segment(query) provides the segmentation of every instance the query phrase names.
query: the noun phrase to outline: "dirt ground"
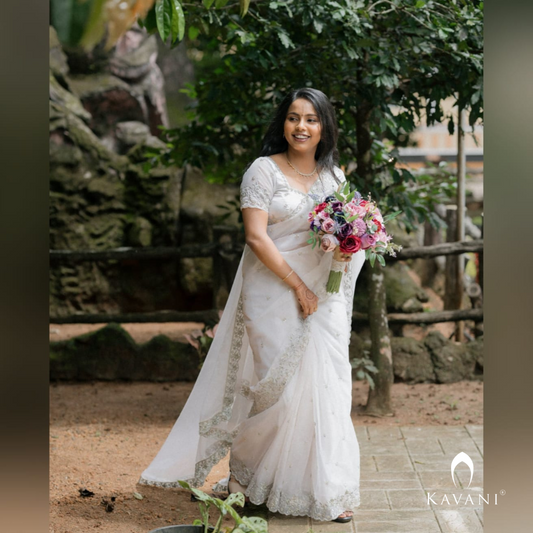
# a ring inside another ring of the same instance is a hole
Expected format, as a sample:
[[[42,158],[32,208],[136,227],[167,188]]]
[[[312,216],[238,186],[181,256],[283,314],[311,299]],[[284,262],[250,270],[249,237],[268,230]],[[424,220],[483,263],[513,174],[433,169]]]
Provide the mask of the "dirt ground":
[[[137,485],[138,478],[160,448],[192,389],[192,383],[112,383],[96,382],[84,384],[74,383],[52,384],[50,390],[50,532],[55,533],[72,533],[92,531],[115,533],[145,533],[165,525],[190,523],[199,516],[198,504],[190,502],[189,494],[179,489],[166,489]],[[415,385],[395,384],[391,390],[396,416],[379,419],[366,416],[361,411],[366,401],[368,386],[358,381],[354,385],[352,417],[355,425],[458,425],[483,423],[483,384],[479,382],[462,382],[445,385],[423,384]],[[210,492],[213,484],[227,474],[227,457],[213,469],[203,489]],[[251,508],[247,513],[253,515],[263,515],[264,508]],[[81,497],[79,489],[87,489],[95,494],[91,497]],[[112,512],[103,504],[104,500],[113,506]]]

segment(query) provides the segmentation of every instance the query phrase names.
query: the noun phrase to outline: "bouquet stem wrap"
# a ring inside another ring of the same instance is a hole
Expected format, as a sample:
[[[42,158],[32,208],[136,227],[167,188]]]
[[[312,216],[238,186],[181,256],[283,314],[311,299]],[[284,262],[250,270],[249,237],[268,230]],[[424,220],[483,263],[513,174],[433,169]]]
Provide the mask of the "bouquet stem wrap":
[[[326,287],[326,291],[329,293],[337,293],[339,292],[343,274],[346,269],[346,263],[341,260],[341,253],[339,247],[337,247],[334,252],[331,269],[328,279]]]

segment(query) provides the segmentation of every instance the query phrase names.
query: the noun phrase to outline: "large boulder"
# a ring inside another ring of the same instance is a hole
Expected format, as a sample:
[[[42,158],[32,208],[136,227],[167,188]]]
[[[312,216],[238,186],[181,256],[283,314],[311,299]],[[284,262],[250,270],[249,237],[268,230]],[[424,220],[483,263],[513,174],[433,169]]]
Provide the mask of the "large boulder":
[[[435,382],[435,372],[431,356],[427,348],[424,343],[415,339],[408,337],[391,337],[393,369],[395,381],[414,383],[420,383]]]
[[[434,367],[436,379],[437,383],[451,383],[463,380],[472,379],[474,374],[476,361],[472,351],[468,350],[465,344],[448,340],[439,331],[432,331],[427,336],[423,342],[429,351]]]
[[[422,303],[429,301],[429,296],[413,279],[409,274],[409,267],[403,263],[397,262],[388,265],[384,270],[386,293],[386,304],[389,312],[401,312],[410,313],[423,311]],[[358,312],[367,313],[369,297],[368,288],[368,276],[372,273],[372,268],[366,261],[357,284],[357,288],[354,297],[354,307]]]
[[[197,352],[191,345],[173,341],[163,335],[159,335],[144,344],[138,345],[133,339],[120,325],[112,323],[98,330],[64,341],[50,343],[50,379],[55,380],[70,380],[81,381],[104,380],[181,381],[195,381],[199,372],[199,357]]]
[[[208,243],[213,241],[213,226],[223,221],[227,225],[234,226],[238,225],[238,211],[231,206],[230,202],[235,201],[239,195],[239,187],[235,184],[224,184],[208,183],[200,170],[194,167],[187,166],[183,187],[181,217],[182,244]],[[205,299],[211,293],[213,276],[212,260],[208,258],[185,258],[180,260],[181,267],[180,272],[181,286],[187,288],[187,293]],[[231,215],[223,220],[223,216],[231,212]],[[227,205],[230,210],[220,207],[221,205]]]

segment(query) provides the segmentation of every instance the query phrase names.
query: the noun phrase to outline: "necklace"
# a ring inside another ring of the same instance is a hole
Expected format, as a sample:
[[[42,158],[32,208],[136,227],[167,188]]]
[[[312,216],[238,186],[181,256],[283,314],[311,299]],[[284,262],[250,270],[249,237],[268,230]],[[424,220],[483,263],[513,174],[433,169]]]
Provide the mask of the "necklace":
[[[300,175],[304,177],[310,177],[314,175],[317,169],[316,165],[314,169],[311,173],[307,174],[300,172],[290,161],[288,157],[288,155],[286,155],[286,158],[288,163],[292,169]]]

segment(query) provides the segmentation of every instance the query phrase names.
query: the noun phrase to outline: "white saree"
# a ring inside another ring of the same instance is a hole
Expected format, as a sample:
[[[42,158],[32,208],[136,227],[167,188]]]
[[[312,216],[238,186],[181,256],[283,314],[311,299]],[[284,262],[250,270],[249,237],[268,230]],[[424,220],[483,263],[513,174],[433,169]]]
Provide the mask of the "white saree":
[[[314,205],[312,195],[323,197],[333,193],[345,178],[341,170],[336,167],[336,176],[323,172],[308,195],[292,187],[271,157],[259,157],[245,172],[241,187],[241,208],[253,207],[268,211],[268,234],[289,264],[319,298],[318,310],[304,321],[301,316],[294,292],[259,261],[250,248],[246,247],[214,340],[189,398],[163,446],[141,477],[139,483],[176,488],[178,480],[186,480],[194,486],[201,486],[212,468],[230,451],[230,469],[241,485],[247,486],[246,494],[254,504],[265,503],[271,511],[294,516],[309,516],[317,520],[332,520],[346,510],[352,510],[360,504],[359,484],[360,474],[359,446],[351,419],[352,385],[348,348],[350,336],[353,295],[356,281],[365,259],[364,251],[358,251],[348,263],[339,294],[327,294],[325,288],[334,255],[310,246],[308,214]]]

